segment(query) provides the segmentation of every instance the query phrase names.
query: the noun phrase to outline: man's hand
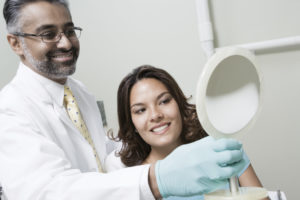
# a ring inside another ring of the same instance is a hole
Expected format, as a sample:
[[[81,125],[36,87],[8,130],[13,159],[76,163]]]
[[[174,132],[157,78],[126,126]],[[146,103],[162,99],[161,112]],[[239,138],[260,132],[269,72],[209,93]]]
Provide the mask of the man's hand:
[[[222,187],[227,183],[227,179],[237,174],[245,167],[246,163],[243,159],[242,145],[237,140],[231,139],[224,139],[216,140],[211,137],[208,137],[192,143],[180,146],[164,159],[156,162],[155,166],[151,165],[149,173],[149,183],[152,191],[155,197],[158,198],[172,196],[190,196],[203,194],[211,192]]]

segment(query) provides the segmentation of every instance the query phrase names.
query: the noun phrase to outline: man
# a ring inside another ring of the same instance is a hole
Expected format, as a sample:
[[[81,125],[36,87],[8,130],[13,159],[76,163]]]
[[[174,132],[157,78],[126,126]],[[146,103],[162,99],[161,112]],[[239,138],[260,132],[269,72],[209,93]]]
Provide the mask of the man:
[[[79,42],[78,38],[82,29],[73,24],[67,2],[63,0],[6,0],[3,11],[8,31],[7,39],[12,49],[20,58],[21,62],[16,77],[0,92],[0,180],[5,197],[10,200],[46,200],[50,199],[61,200],[94,200],[105,199],[109,200],[124,199],[134,200],[167,197],[172,195],[183,196],[201,194],[212,191],[226,183],[226,179],[238,173],[245,165],[241,151],[241,145],[235,140],[215,140],[209,138],[178,148],[164,160],[159,161],[154,165],[146,165],[129,168],[106,174],[103,168],[106,156],[105,141],[105,136],[101,122],[101,117],[97,109],[94,97],[89,94],[81,83],[69,77],[75,72],[76,63],[79,53]]]

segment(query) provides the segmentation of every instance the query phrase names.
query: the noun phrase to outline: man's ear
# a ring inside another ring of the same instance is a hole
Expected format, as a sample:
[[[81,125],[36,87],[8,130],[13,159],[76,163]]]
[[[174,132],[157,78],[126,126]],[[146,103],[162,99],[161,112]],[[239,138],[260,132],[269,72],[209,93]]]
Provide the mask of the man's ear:
[[[23,54],[23,49],[21,43],[20,38],[19,38],[16,36],[12,34],[8,34],[7,37],[8,42],[12,49],[17,55],[22,56]]]

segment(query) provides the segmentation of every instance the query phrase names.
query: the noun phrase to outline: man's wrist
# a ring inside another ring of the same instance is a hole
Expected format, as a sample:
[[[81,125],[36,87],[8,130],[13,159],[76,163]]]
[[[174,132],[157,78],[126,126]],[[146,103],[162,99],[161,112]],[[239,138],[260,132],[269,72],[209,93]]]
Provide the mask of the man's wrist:
[[[155,163],[153,164],[151,164],[149,170],[149,174],[148,179],[150,188],[156,200],[157,199],[162,199],[162,197],[159,191],[158,185],[156,180],[155,169]]]

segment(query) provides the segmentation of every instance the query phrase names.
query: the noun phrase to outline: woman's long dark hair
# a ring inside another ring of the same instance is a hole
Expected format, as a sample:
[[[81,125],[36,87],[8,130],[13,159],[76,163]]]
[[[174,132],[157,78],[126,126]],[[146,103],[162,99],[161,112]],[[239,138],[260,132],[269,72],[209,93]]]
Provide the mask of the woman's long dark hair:
[[[119,153],[122,162],[127,166],[133,166],[141,164],[148,156],[151,150],[150,145],[145,142],[136,131],[135,127],[132,121],[130,107],[130,95],[132,87],[139,81],[146,78],[153,78],[163,83],[178,104],[182,120],[182,131],[180,138],[183,144],[186,144],[200,139],[207,136],[207,134],[201,126],[196,113],[195,105],[188,103],[186,98],[176,82],[170,74],[164,70],[148,65],[144,65],[135,69],[122,80],[119,86],[117,95],[118,113],[119,129],[118,136],[114,139],[118,141],[122,141],[122,147]]]

